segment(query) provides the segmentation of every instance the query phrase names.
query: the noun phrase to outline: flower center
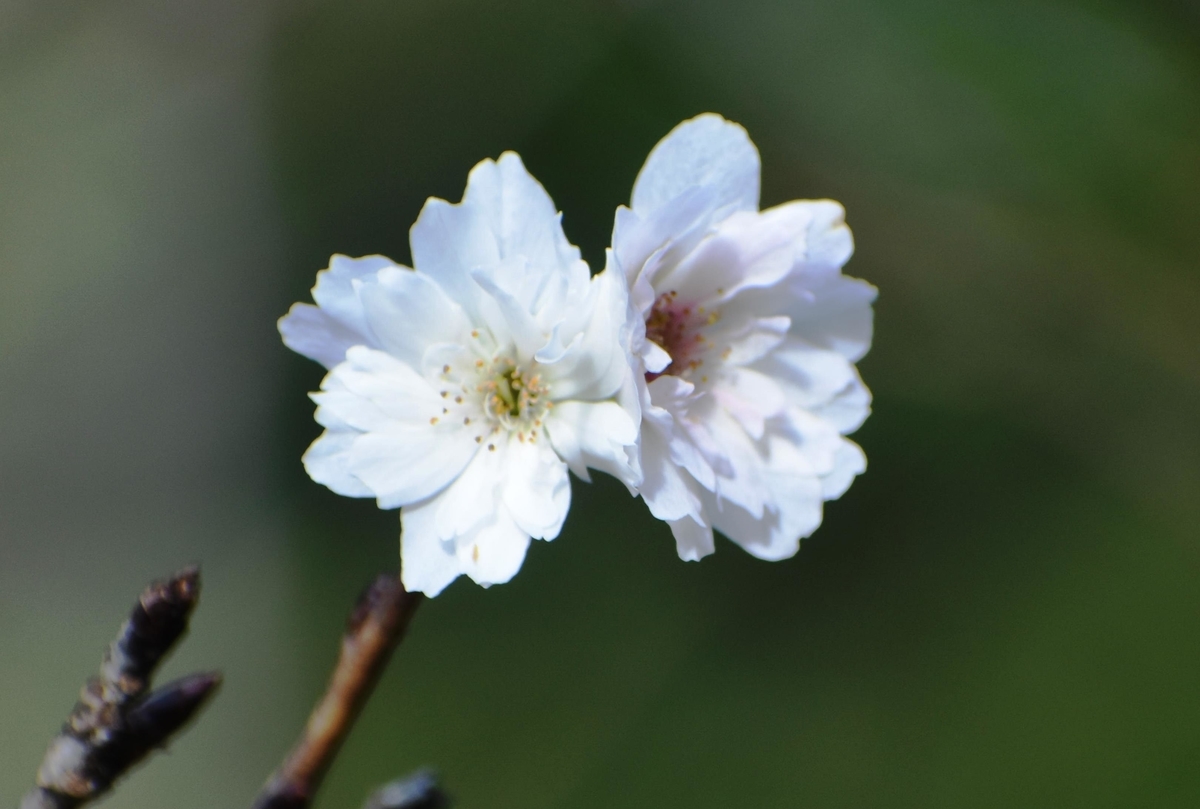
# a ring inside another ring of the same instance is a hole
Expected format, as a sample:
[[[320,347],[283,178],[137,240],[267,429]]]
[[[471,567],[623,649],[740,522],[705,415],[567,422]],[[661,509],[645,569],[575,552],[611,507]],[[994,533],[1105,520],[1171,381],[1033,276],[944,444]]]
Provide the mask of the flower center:
[[[430,425],[459,422],[473,432],[475,441],[493,451],[497,450],[499,432],[514,434],[519,440],[535,442],[542,431],[545,415],[554,406],[549,397],[549,386],[543,383],[535,362],[517,363],[508,352],[498,352],[486,359],[487,354],[481,350],[458,358],[466,362],[450,362],[442,366],[439,377],[443,406],[441,414],[430,418]]]
[[[646,319],[646,337],[664,349],[671,357],[671,364],[660,373],[646,373],[648,383],[662,375],[690,377],[692,372],[703,365],[703,353],[713,345],[703,333],[705,328],[714,324],[720,319],[717,310],[706,311],[703,306],[696,307],[678,302],[678,292],[670,291],[659,295]]]
[[[479,385],[479,391],[484,397],[483,405],[486,413],[498,424],[511,430],[522,432],[540,427],[544,415],[550,404],[548,397],[549,389],[541,380],[540,374],[519,366],[507,357],[494,360],[491,367]]]

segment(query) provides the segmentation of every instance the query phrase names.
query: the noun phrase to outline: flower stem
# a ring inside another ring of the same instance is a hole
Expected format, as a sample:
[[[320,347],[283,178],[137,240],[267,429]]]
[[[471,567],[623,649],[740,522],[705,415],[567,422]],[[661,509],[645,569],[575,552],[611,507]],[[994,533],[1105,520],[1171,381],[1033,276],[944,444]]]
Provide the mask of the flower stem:
[[[326,691],[312,712],[302,736],[280,768],[272,775],[256,800],[253,809],[303,809],[309,806],[324,777],[376,684],[423,598],[421,594],[407,592],[397,577],[380,575],[360,598],[343,635],[340,656]]]

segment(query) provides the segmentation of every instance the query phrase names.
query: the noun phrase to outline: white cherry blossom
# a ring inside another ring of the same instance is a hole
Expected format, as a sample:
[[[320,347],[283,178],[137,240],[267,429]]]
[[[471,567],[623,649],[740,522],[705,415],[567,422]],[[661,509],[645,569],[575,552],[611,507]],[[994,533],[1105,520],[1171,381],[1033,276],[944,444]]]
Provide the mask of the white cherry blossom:
[[[316,419],[325,429],[302,459],[312,479],[343,495],[376,498],[381,508],[402,507],[401,575],[407,589],[435,595],[462,573],[484,586],[507,581],[521,568],[531,537],[550,540],[558,535],[570,503],[569,468],[586,480],[588,466],[612,473],[631,486],[637,484],[638,401],[625,344],[627,297],[623,279],[608,271],[592,278],[577,248],[566,241],[553,201],[512,152],[484,161],[473,169],[461,204],[430,198],[410,232],[414,270],[377,255],[358,259],[335,255],[312,289],[315,306],[298,302],[278,324],[286,345],[331,369],[312,399],[317,403]]]
[[[713,113],[682,122],[652,150],[636,181],[630,207],[618,208],[608,270],[625,276],[630,292],[631,343],[643,414],[640,451],[644,477],[640,493],[654,515],[670,523],[681,559],[696,560],[714,551],[714,527],[755,556],[772,561],[790,557],[822,521],[822,502],[839,497],[865,468],[865,455],[846,435],[857,429],[869,413],[870,395],[853,365],[871,346],[874,286],[840,274],[854,247],[841,205],[831,201],[794,201],[759,212],[760,155],[743,128]]]

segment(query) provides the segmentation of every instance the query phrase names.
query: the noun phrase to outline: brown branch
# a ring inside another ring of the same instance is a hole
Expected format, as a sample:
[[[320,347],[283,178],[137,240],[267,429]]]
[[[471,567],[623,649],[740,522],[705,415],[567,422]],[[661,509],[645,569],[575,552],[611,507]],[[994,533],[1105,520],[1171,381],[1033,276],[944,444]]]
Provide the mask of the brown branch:
[[[270,778],[254,804],[255,809],[303,809],[309,806],[332,762],[379,678],[422,598],[420,594],[407,593],[397,577],[381,575],[361,597],[350,619],[342,641],[340,656],[325,694],[312,713],[302,736],[283,764]]]
[[[178,732],[215,692],[222,680],[218,673],[193,674],[148,694],[153,673],[185,632],[199,596],[200,582],[198,569],[191,566],[167,580],[154,583],[145,590],[104,657],[99,674],[87,682],[60,735],[51,743],[37,775],[37,786],[23,798],[20,809],[76,809],[108,792],[116,780]]]

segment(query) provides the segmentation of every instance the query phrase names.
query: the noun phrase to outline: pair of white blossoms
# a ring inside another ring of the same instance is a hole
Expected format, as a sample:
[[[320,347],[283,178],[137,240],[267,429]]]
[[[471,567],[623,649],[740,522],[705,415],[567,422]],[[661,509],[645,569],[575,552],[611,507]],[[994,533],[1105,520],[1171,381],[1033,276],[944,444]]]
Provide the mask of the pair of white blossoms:
[[[681,123],[652,150],[635,183],[631,206],[618,208],[606,270],[594,276],[565,236],[552,199],[512,151],[473,168],[461,204],[430,198],[410,231],[413,270],[381,256],[335,257],[317,277],[313,305],[297,303],[278,324],[286,345],[330,369],[314,399],[317,420],[325,429],[302,459],[311,478],[344,496],[375,497],[381,508],[402,508],[402,580],[407,589],[435,595],[462,573],[483,585],[506,582],[519,570],[532,538],[554,539],[562,527],[571,499],[568,470],[588,481],[588,466],[619,478],[671,527],[681,559],[696,560],[714,551],[714,528],[757,557],[771,561],[790,557],[821,522],[823,501],[839,497],[865,468],[864,452],[847,438],[869,414],[870,395],[854,368],[871,344],[874,286],[840,273],[854,248],[841,205],[831,201],[796,201],[759,211],[759,153],[743,128],[713,113]]]

